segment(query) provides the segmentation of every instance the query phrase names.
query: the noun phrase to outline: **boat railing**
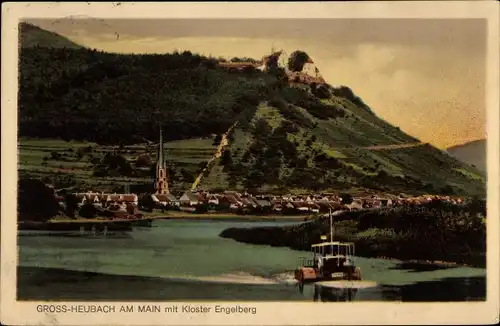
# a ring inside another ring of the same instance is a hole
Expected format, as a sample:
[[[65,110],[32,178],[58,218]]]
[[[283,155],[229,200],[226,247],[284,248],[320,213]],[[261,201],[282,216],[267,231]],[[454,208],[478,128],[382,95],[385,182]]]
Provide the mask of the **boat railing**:
[[[308,257],[299,257],[297,260],[297,266],[304,267],[309,267],[314,265],[314,260]]]

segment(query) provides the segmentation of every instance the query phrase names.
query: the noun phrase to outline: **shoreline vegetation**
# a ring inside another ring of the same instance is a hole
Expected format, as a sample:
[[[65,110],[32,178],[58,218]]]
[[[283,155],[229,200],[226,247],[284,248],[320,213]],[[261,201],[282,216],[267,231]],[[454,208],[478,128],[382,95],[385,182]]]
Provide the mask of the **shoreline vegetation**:
[[[484,205],[473,203],[461,206],[435,201],[424,205],[389,208],[374,210],[342,213],[334,217],[334,238],[339,241],[354,242],[356,246],[356,256],[374,258],[395,259],[418,263],[426,262],[441,265],[456,265],[486,268],[486,217]],[[244,243],[285,247],[296,250],[309,251],[311,244],[321,242],[321,236],[329,234],[329,218],[325,217],[312,220],[299,225],[276,227],[230,228],[221,232],[220,236]]]
[[[94,225],[97,231],[102,231],[105,225],[110,230],[130,230],[134,226],[151,227],[154,220],[180,220],[203,221],[252,222],[263,222],[267,221],[274,222],[278,221],[289,222],[298,222],[307,221],[312,216],[300,215],[242,215],[227,213],[223,214],[217,213],[197,214],[193,213],[191,214],[181,213],[173,214],[170,211],[168,214],[164,213],[151,215],[146,214],[143,218],[137,219],[111,219],[97,218],[79,218],[57,217],[46,221],[26,220],[18,222],[18,230],[57,230],[66,231],[79,230],[81,226],[86,230]]]

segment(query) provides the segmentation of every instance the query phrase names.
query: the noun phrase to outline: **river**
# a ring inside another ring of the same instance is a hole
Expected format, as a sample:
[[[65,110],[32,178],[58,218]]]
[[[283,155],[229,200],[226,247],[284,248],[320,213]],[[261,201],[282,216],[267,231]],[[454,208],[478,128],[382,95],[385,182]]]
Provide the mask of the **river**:
[[[485,269],[462,267],[439,269],[435,267],[414,266],[399,261],[357,257],[356,262],[362,271],[363,279],[376,282],[378,286],[355,291],[339,290],[323,291],[312,285],[306,285],[301,291],[290,276],[299,258],[310,254],[283,248],[244,244],[218,237],[219,233],[225,228],[293,224],[297,222],[243,222],[176,220],[156,220],[152,228],[135,228],[132,232],[94,236],[65,233],[23,232],[18,237],[19,256],[18,279],[18,300],[79,300],[156,301],[167,300],[188,301],[192,300],[287,301],[342,301],[346,300],[407,301],[470,301],[485,300]]]

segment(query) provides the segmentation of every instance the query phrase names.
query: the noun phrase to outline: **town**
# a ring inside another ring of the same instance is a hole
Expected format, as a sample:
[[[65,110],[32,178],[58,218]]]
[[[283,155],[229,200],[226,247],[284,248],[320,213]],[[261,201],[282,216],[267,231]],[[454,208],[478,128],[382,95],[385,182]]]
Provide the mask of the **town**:
[[[63,211],[74,210],[78,210],[78,216],[85,218],[94,218],[102,216],[111,219],[142,219],[154,216],[158,218],[178,211],[177,216],[186,217],[193,214],[217,214],[290,216],[294,215],[306,216],[338,211],[350,211],[407,205],[422,205],[434,200],[456,204],[461,204],[466,202],[465,198],[454,196],[445,196],[428,194],[417,196],[408,195],[403,193],[397,194],[382,194],[367,193],[357,196],[353,196],[347,193],[313,193],[280,195],[266,194],[254,194],[227,190],[219,193],[215,193],[199,189],[195,187],[177,196],[170,192],[169,185],[167,163],[165,155],[162,133],[161,130],[157,152],[156,175],[154,182],[154,192],[149,194],[121,193],[103,193],[90,190],[86,192],[71,193],[64,195],[56,194],[55,198]],[[221,146],[218,150],[218,156],[225,148]]]
[[[349,195],[341,196],[337,194],[328,193],[304,195],[255,195],[233,191],[226,191],[222,193],[212,193],[205,191],[188,191],[178,198],[171,194],[154,194],[146,195],[141,198],[136,194],[109,194],[92,192],[72,194],[78,199],[78,206],[91,205],[97,208],[102,208],[116,212],[127,212],[131,214],[136,214],[140,211],[151,211],[155,209],[166,211],[179,211],[187,213],[218,213],[291,215],[326,213],[330,211],[349,211],[406,205],[421,205],[436,200],[457,204],[465,203],[465,198],[437,195],[407,196],[403,194],[382,196],[374,195],[355,197]],[[56,196],[62,207],[66,207],[64,196]]]

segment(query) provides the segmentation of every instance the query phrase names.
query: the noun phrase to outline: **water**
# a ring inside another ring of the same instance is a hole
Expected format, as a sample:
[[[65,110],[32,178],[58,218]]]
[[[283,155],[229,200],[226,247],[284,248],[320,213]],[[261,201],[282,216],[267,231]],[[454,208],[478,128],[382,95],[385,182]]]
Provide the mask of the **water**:
[[[219,233],[225,228],[291,224],[295,222],[245,222],[160,220],[155,222],[153,228],[137,228],[127,234],[113,234],[106,236],[81,236],[77,233],[59,233],[50,236],[41,232],[33,232],[19,236],[18,299],[23,300],[187,300],[235,300],[278,301],[288,300],[309,301],[380,300],[397,301],[457,301],[485,299],[485,269],[464,267],[443,269],[406,264],[395,260],[372,259],[359,257],[355,260],[362,271],[363,278],[378,283],[377,287],[347,291],[321,288],[317,286],[307,285],[301,288],[292,281],[292,272],[299,258],[309,253],[282,248],[244,244],[218,237]]]

